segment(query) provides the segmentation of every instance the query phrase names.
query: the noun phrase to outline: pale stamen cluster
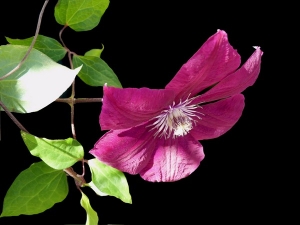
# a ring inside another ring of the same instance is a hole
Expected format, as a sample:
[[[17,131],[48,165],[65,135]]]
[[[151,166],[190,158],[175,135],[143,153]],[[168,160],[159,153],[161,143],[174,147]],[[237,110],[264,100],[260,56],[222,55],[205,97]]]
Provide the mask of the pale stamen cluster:
[[[202,107],[198,104],[190,104],[194,99],[188,97],[184,102],[180,101],[177,105],[174,101],[173,104],[169,106],[169,109],[163,110],[160,115],[154,117],[155,122],[149,126],[155,126],[151,130],[157,129],[154,135],[155,137],[157,136],[166,138],[170,138],[171,134],[174,139],[178,136],[184,136],[189,133],[193,126],[196,122],[195,117],[201,120],[200,114],[203,115],[203,114],[195,110]]]

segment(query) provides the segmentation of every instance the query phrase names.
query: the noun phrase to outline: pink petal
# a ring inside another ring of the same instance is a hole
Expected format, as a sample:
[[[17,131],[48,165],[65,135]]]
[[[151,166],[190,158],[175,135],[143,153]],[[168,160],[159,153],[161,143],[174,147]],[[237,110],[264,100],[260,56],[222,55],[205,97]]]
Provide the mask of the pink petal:
[[[145,88],[138,89],[136,88],[123,88],[125,89],[104,86],[104,94],[102,110],[100,114],[100,124],[102,130],[113,129],[123,129],[132,127],[140,124],[149,120],[158,115],[161,111],[169,106],[173,102],[174,96],[173,91],[161,89],[162,90],[156,90]]]
[[[127,172],[131,174],[136,174],[140,172],[148,163],[152,156],[155,148],[156,143],[153,137],[153,132],[149,132],[146,126],[150,124],[145,124],[126,130],[113,130],[108,132],[103,136],[100,139],[95,145],[93,149],[89,152],[101,161],[109,165],[122,171]]]
[[[204,114],[201,120],[198,120],[194,128],[190,132],[193,137],[198,140],[209,139],[215,138],[220,136],[229,130],[238,120],[242,114],[244,107],[244,97],[241,93],[232,97],[212,103],[203,106],[203,108],[199,108],[196,110]]]
[[[200,163],[204,159],[204,154],[202,145],[189,134],[183,137],[166,139],[162,138],[157,142],[157,146],[155,150],[154,156],[148,164],[140,173],[141,177],[147,181],[158,182],[170,182],[179,180],[186,177],[196,170]]]
[[[229,97],[240,93],[248,87],[254,84],[257,78],[260,71],[261,59],[263,52],[258,47],[251,56],[240,69],[226,77],[222,80],[215,86],[211,89],[202,95],[200,95],[197,99],[193,101],[193,103],[202,102],[207,102],[216,100]]]
[[[240,57],[236,50],[235,51],[228,41],[226,32],[219,30],[217,33],[210,37],[194,55],[181,68],[175,76],[169,83],[166,87],[166,89],[171,89],[176,91],[177,95],[176,100],[184,99],[190,94],[191,97],[194,96],[202,90],[218,82],[229,74],[236,70],[240,64]]]

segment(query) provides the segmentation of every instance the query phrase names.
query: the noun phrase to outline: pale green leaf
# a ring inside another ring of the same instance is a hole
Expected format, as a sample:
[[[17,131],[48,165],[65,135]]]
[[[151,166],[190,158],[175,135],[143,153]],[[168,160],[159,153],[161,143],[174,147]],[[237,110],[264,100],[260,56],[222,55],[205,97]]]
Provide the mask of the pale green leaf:
[[[17,177],[7,192],[4,200],[2,213],[0,217],[13,216],[17,216],[22,214],[27,215],[37,214],[43,212],[52,207],[56,203],[63,201],[66,197],[68,193],[68,187],[66,174],[61,170],[56,170],[48,166],[43,162],[39,162],[33,164],[27,169],[21,172]]]
[[[97,159],[92,159],[87,161],[90,168],[92,175],[92,181],[95,186],[103,193],[116,197],[122,200],[123,202],[132,204],[132,201],[131,196],[129,192],[129,188],[125,175],[120,171],[105,164],[101,162]]]
[[[84,208],[87,214],[86,225],[98,225],[98,216],[95,210],[91,207],[90,202],[87,196],[81,191],[82,195],[82,197],[80,201],[81,206]]]
[[[48,56],[33,48],[29,56],[19,69],[10,76],[0,81],[0,99],[7,107],[12,112],[24,113],[35,112],[47,106],[61,96],[72,83],[77,73],[79,72],[80,68],[72,70],[53,61]],[[28,49],[28,46],[10,45],[0,46],[0,77],[1,77],[8,73],[19,63],[26,53]]]
[[[56,40],[52,38],[41,35],[38,35],[38,36],[34,45],[34,48],[40,51],[56,62],[60,60],[64,57],[67,52],[65,48]],[[6,37],[6,40],[11,44],[15,45],[19,45],[30,46],[33,39],[33,37],[32,37],[25,39],[13,39]]]
[[[56,21],[60,24],[64,26],[68,26],[76,31],[87,31],[92,29],[98,25],[102,16],[108,7],[109,4],[109,0],[59,0],[55,7],[55,13],[54,13]]]
[[[93,190],[94,190],[95,193],[100,196],[105,196],[109,195],[105,193],[101,191],[100,191],[94,183],[92,180],[91,182],[90,182],[87,184],[85,185],[91,188]]]
[[[104,47],[104,45],[102,49],[92,49],[85,53],[84,56],[92,56],[99,57],[100,58],[102,51],[103,53]]]
[[[78,74],[79,78],[87,84],[91,86],[103,86],[106,82],[108,86],[121,87],[123,87],[122,86],[118,78],[111,68],[104,62],[101,58],[93,56],[79,56],[77,55],[73,57],[73,64],[75,67],[79,65],[83,65],[82,69],[81,70]]]
[[[31,154],[42,159],[47,165],[55,169],[64,169],[69,167],[75,164],[79,160],[83,159],[84,153],[83,147],[81,145],[77,140],[70,138],[63,140],[51,140],[44,138],[39,138],[23,131],[21,131],[21,135],[25,143]]]

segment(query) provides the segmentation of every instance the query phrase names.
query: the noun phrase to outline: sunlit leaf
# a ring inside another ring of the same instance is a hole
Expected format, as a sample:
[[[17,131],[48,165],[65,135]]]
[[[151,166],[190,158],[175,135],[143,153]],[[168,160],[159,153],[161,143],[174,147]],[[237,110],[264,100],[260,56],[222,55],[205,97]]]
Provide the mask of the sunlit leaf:
[[[31,53],[20,69],[15,72],[10,76],[0,81],[0,99],[7,107],[12,112],[24,113],[35,112],[45,107],[57,99],[72,83],[77,73],[79,72],[80,68],[72,70],[53,61],[47,56],[36,49],[32,49]],[[5,46],[0,46],[0,78],[10,71],[21,61],[28,49],[28,46],[9,45]]]
[[[67,52],[65,48],[56,40],[52,38],[41,35],[38,35],[38,36],[34,45],[34,48],[40,51],[56,62],[60,60],[64,57]],[[33,37],[28,38],[24,39],[13,39],[6,37],[6,40],[11,44],[15,45],[19,45],[30,46],[33,39]]]
[[[81,70],[78,74],[78,75],[82,81],[91,86],[103,86],[106,82],[108,86],[121,87],[123,87],[122,86],[118,78],[111,68],[104,62],[101,58],[93,56],[81,56],[75,55],[73,58],[73,64],[76,68],[79,65],[83,65],[82,69]]]
[[[91,56],[100,57],[103,50],[104,50],[104,45],[102,49],[92,49],[85,53],[84,56]]]
[[[98,25],[102,16],[108,7],[109,3],[109,0],[59,0],[55,7],[55,13],[54,13],[56,21],[60,24],[64,26],[66,25],[76,31],[87,31],[92,29]]]
[[[56,203],[60,202],[64,200],[68,193],[68,189],[67,178],[63,170],[56,170],[48,166],[43,162],[39,162],[33,164],[27,169],[21,172],[17,177],[7,192],[4,201],[2,215],[1,213],[0,217],[13,216],[17,216],[22,214],[29,215],[41,213],[50,208]]]
[[[39,138],[28,133],[21,131],[21,135],[27,147],[32,155],[39,157],[49,166],[55,169],[64,169],[69,167],[75,164],[79,160],[83,159],[84,153],[83,147],[81,145],[77,140],[70,138],[63,140],[51,140],[44,138]]]
[[[123,202],[132,204],[132,201],[131,196],[129,192],[129,188],[125,175],[120,171],[105,164],[101,162],[97,159],[92,159],[87,161],[90,168],[92,175],[92,181],[95,186],[102,192],[108,194],[108,195],[116,197],[122,200]]]
[[[100,196],[105,196],[109,195],[99,190],[97,186],[95,185],[93,181],[92,181],[87,184],[85,185],[91,188],[93,190],[94,190],[95,193]]]
[[[87,214],[86,225],[98,225],[98,216],[96,212],[97,211],[94,211],[90,204],[90,202],[87,196],[81,191],[82,195],[82,197],[80,203],[81,205],[85,210]]]

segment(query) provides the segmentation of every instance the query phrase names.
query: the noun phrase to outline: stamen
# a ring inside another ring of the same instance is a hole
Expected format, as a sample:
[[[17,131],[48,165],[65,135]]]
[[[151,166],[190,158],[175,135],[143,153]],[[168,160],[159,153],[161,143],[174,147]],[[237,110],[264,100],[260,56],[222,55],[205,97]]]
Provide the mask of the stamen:
[[[160,137],[164,136],[165,139],[170,137],[172,135],[174,139],[178,136],[184,136],[189,133],[189,132],[193,127],[193,123],[196,124],[195,117],[201,120],[200,114],[203,115],[203,114],[195,110],[202,107],[198,104],[189,105],[194,99],[188,96],[186,100],[182,102],[181,99],[177,106],[175,102],[169,106],[169,109],[163,110],[160,115],[159,115],[154,118],[156,121],[149,126],[154,126],[150,130],[157,129],[154,135],[155,137],[159,136]]]

